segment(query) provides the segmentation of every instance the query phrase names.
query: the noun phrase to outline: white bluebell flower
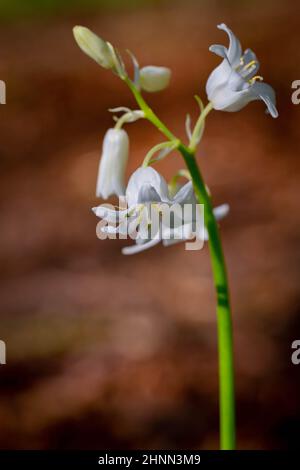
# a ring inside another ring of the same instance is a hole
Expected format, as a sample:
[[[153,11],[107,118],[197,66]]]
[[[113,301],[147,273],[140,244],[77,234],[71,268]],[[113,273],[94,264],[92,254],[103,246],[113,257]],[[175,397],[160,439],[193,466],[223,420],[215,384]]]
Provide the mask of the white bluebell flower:
[[[275,118],[279,115],[276,106],[275,92],[271,86],[262,82],[263,78],[258,75],[259,63],[255,54],[251,49],[247,49],[243,54],[240,42],[229,28],[225,24],[221,24],[217,27],[226,32],[229,37],[229,48],[222,45],[213,45],[209,47],[210,51],[223,58],[222,63],[212,72],[207,81],[206,90],[208,98],[214,109],[219,110],[232,112],[240,110],[250,102],[256,100],[262,100],[266,104],[268,112]]]
[[[125,172],[128,159],[129,149],[129,139],[125,129],[110,128],[106,133],[103,142],[102,155],[100,161],[97,181],[96,192],[97,197],[101,197],[106,200],[111,195],[121,196],[125,194]]]
[[[128,208],[119,211],[102,205],[92,209],[96,215],[108,223],[101,231],[112,234],[128,235],[136,240],[134,245],[123,248],[123,254],[134,254],[152,247],[162,241],[164,247],[178,242],[189,240],[194,237],[203,241],[207,239],[207,232],[203,224],[197,223],[199,219],[197,215],[199,210],[191,181],[183,185],[171,198],[166,180],[155,170],[151,167],[141,167],[134,172],[129,180],[125,195]],[[218,220],[224,217],[228,211],[228,206],[224,205],[214,209],[215,215]],[[173,211],[172,219],[168,219],[168,224],[164,223],[164,217],[159,217],[167,207]],[[184,210],[187,206],[191,210]]]

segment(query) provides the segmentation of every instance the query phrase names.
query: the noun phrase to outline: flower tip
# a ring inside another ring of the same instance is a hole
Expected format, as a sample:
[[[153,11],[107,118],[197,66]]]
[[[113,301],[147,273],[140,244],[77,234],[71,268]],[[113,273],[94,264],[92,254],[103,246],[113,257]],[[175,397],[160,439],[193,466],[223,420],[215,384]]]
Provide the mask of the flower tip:
[[[226,215],[230,212],[230,205],[227,203],[225,203],[221,206],[223,210],[223,214]]]
[[[229,204],[225,203],[221,205],[214,208],[213,211],[217,221],[218,221],[224,218],[228,215],[230,208]]]
[[[130,255],[131,253],[129,249],[128,248],[130,247],[125,247],[121,249],[121,253],[124,255]]]
[[[73,34],[75,35],[78,31],[80,28],[86,28],[80,25],[75,25],[73,28]]]
[[[267,109],[267,113],[270,114],[271,114],[271,116],[275,119],[277,119],[279,116],[279,114],[276,108],[275,108],[271,111],[273,112],[269,112]]]
[[[72,30],[73,32],[74,37],[76,41],[80,48],[80,45],[81,39],[83,35],[91,31],[87,28],[83,26],[79,25],[75,25]]]

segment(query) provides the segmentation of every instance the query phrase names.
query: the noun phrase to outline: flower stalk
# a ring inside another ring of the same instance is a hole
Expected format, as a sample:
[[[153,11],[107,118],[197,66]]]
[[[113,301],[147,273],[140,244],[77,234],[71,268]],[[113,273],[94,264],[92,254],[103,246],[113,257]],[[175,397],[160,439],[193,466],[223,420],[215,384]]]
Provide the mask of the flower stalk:
[[[234,380],[233,343],[232,325],[228,283],[226,266],[218,225],[213,211],[210,197],[208,193],[198,166],[193,152],[182,145],[178,148],[182,154],[193,181],[195,193],[198,201],[204,205],[206,227],[209,235],[208,239],[213,278],[216,293],[217,307],[218,339],[219,371],[219,399],[220,421],[220,448],[223,450],[231,450],[235,449],[235,403]]]
[[[174,141],[170,141],[159,143],[149,150],[144,159],[142,166],[146,167],[155,162],[162,159],[163,158],[169,153],[176,148],[177,148],[180,143],[179,139]],[[158,152],[160,152],[157,158],[151,158]]]
[[[204,204],[205,218],[205,223],[209,236],[209,246],[212,270],[217,302],[218,344],[219,366],[219,399],[220,421],[220,448],[223,450],[231,450],[235,449],[236,443],[235,420],[234,364],[233,357],[233,342],[232,325],[228,283],[226,266],[218,225],[213,210],[211,199],[208,193],[195,157],[195,150],[194,145],[198,131],[204,123],[205,118],[212,108],[210,103],[206,106],[200,115],[194,129],[189,147],[186,146],[173,135],[173,134],[157,116],[145,101],[140,92],[127,77],[125,80],[132,92],[138,104],[145,114],[145,118],[149,120],[152,124],[170,140],[179,142],[177,148],[182,155],[192,179],[195,193],[199,203]]]

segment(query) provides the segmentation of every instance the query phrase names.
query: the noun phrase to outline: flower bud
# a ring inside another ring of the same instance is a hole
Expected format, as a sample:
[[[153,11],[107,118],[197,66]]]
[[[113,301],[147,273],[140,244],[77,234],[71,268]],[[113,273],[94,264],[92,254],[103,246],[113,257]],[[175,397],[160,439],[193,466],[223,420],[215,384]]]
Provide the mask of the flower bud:
[[[102,39],[87,28],[82,26],[74,26],[73,31],[74,37],[79,47],[89,56],[94,60],[101,66],[107,69],[110,69],[114,67],[114,57],[110,47],[107,42]]]
[[[112,128],[106,132],[103,142],[102,154],[99,166],[96,191],[96,196],[106,199],[113,194],[120,196],[125,194],[125,172],[129,151],[129,139],[125,130]]]
[[[162,90],[166,88],[169,84],[171,76],[171,70],[165,67],[151,66],[146,66],[140,69],[140,84],[142,89],[148,92],[157,92]]]

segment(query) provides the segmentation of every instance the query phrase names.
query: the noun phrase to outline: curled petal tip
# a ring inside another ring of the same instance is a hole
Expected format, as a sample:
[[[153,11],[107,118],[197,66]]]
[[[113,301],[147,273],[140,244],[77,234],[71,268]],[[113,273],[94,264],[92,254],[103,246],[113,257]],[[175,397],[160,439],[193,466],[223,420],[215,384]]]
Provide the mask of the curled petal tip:
[[[270,114],[272,118],[277,119],[279,117],[279,113],[278,113],[277,109],[273,110],[270,112],[270,110],[266,109],[266,114]]]
[[[209,47],[209,51],[223,58],[223,59],[226,58],[227,52],[227,48],[221,45],[215,44]]]
[[[222,207],[224,215],[227,215],[230,211],[230,205],[228,203],[224,203],[221,207]]]
[[[99,206],[98,207],[94,207],[91,209],[94,214],[98,217],[104,218],[106,214],[106,209],[102,208],[104,207]]]
[[[275,107],[270,110],[272,111],[268,110],[267,109],[267,113],[268,113],[275,119],[279,117],[279,115],[278,111]]]
[[[215,216],[217,220],[220,220],[227,216],[229,212],[230,208],[229,204],[225,203],[221,205],[214,208],[213,211]]]

